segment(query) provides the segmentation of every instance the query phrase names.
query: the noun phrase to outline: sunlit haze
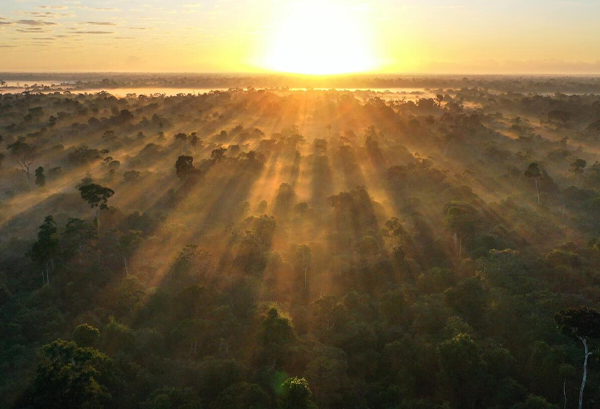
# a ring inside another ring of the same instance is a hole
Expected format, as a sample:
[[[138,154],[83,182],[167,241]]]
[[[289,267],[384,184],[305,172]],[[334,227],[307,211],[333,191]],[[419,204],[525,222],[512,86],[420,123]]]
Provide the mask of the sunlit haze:
[[[503,1],[391,0],[268,1],[264,0],[155,0],[151,1],[87,0],[78,1],[4,0],[0,11],[0,71],[84,71],[225,72],[269,72],[278,71],[308,74],[323,74],[357,72],[408,73],[600,73],[600,26],[597,22],[600,11],[600,2],[593,0],[568,1],[512,0]]]
[[[376,63],[372,54],[372,48],[368,41],[370,33],[365,21],[359,18],[359,13],[349,13],[347,8],[329,3],[312,1],[314,2],[300,2],[292,4],[281,17],[272,36],[272,46],[268,48],[265,63],[266,67],[276,71],[305,74],[336,74],[358,72],[362,72],[376,68]]]

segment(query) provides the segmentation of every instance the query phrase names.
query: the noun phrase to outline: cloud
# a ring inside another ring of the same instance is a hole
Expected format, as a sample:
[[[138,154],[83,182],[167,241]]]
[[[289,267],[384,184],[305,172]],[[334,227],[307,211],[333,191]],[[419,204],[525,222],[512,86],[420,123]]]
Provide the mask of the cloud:
[[[20,28],[16,29],[17,32],[33,33],[37,33],[46,31],[45,28],[39,27],[30,27],[22,29]]]
[[[52,9],[61,10],[68,9],[68,7],[63,5],[41,5],[43,6],[38,6],[38,8],[45,9]]]
[[[86,22],[85,24],[93,25],[104,26],[114,26],[117,24],[110,22]]]
[[[145,27],[129,27],[130,30],[149,30],[149,28]]]
[[[0,21],[0,25],[12,25],[13,23],[14,22],[6,21]]]
[[[74,31],[74,33],[81,34],[113,34],[113,32],[105,31]]]
[[[24,12],[21,14],[25,14],[40,18],[51,18],[64,16],[61,14],[53,12],[44,12],[33,11],[29,12]]]
[[[88,10],[103,11],[109,12],[110,11],[120,11],[122,10],[118,8],[108,7],[95,7],[83,6],[79,6],[76,8]]]
[[[17,46],[12,45],[8,45],[0,44],[0,48],[14,48]]]
[[[15,22],[18,24],[34,26],[51,26],[58,25],[57,23],[53,22],[37,20],[19,20]]]

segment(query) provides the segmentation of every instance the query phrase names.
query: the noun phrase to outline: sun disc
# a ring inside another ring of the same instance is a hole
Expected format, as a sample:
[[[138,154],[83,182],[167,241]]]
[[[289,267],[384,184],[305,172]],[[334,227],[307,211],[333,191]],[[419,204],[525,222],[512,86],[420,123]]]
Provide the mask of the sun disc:
[[[291,6],[280,20],[274,35],[275,39],[271,45],[264,65],[273,70],[291,73],[321,75],[342,74],[367,71],[374,68],[374,62],[367,43],[367,37],[364,23],[358,19],[344,7],[320,2],[301,2]]]

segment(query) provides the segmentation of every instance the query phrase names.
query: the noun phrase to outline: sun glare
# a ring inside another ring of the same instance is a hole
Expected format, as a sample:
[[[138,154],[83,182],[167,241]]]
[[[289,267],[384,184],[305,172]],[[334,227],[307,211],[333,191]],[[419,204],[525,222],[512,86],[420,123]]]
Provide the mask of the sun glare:
[[[277,24],[265,62],[266,67],[276,71],[301,74],[318,75],[344,74],[368,71],[375,68],[375,62],[368,44],[368,38],[365,21],[359,18],[345,7],[329,3],[315,2],[296,3],[290,6]]]

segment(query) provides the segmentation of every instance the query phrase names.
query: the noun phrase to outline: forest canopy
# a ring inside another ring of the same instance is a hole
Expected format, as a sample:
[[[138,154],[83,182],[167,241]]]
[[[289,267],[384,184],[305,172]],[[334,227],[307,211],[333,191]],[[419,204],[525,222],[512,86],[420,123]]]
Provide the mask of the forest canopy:
[[[79,93],[75,90],[0,94],[0,402],[10,408],[348,409],[353,408],[416,409],[520,409],[593,408],[600,403],[600,157],[600,97],[592,94],[599,85],[591,79],[492,79],[432,78],[411,80],[420,90],[410,93],[248,87],[194,94],[143,94]],[[149,79],[112,77],[115,86]],[[409,79],[379,79],[382,84],[407,84]]]

